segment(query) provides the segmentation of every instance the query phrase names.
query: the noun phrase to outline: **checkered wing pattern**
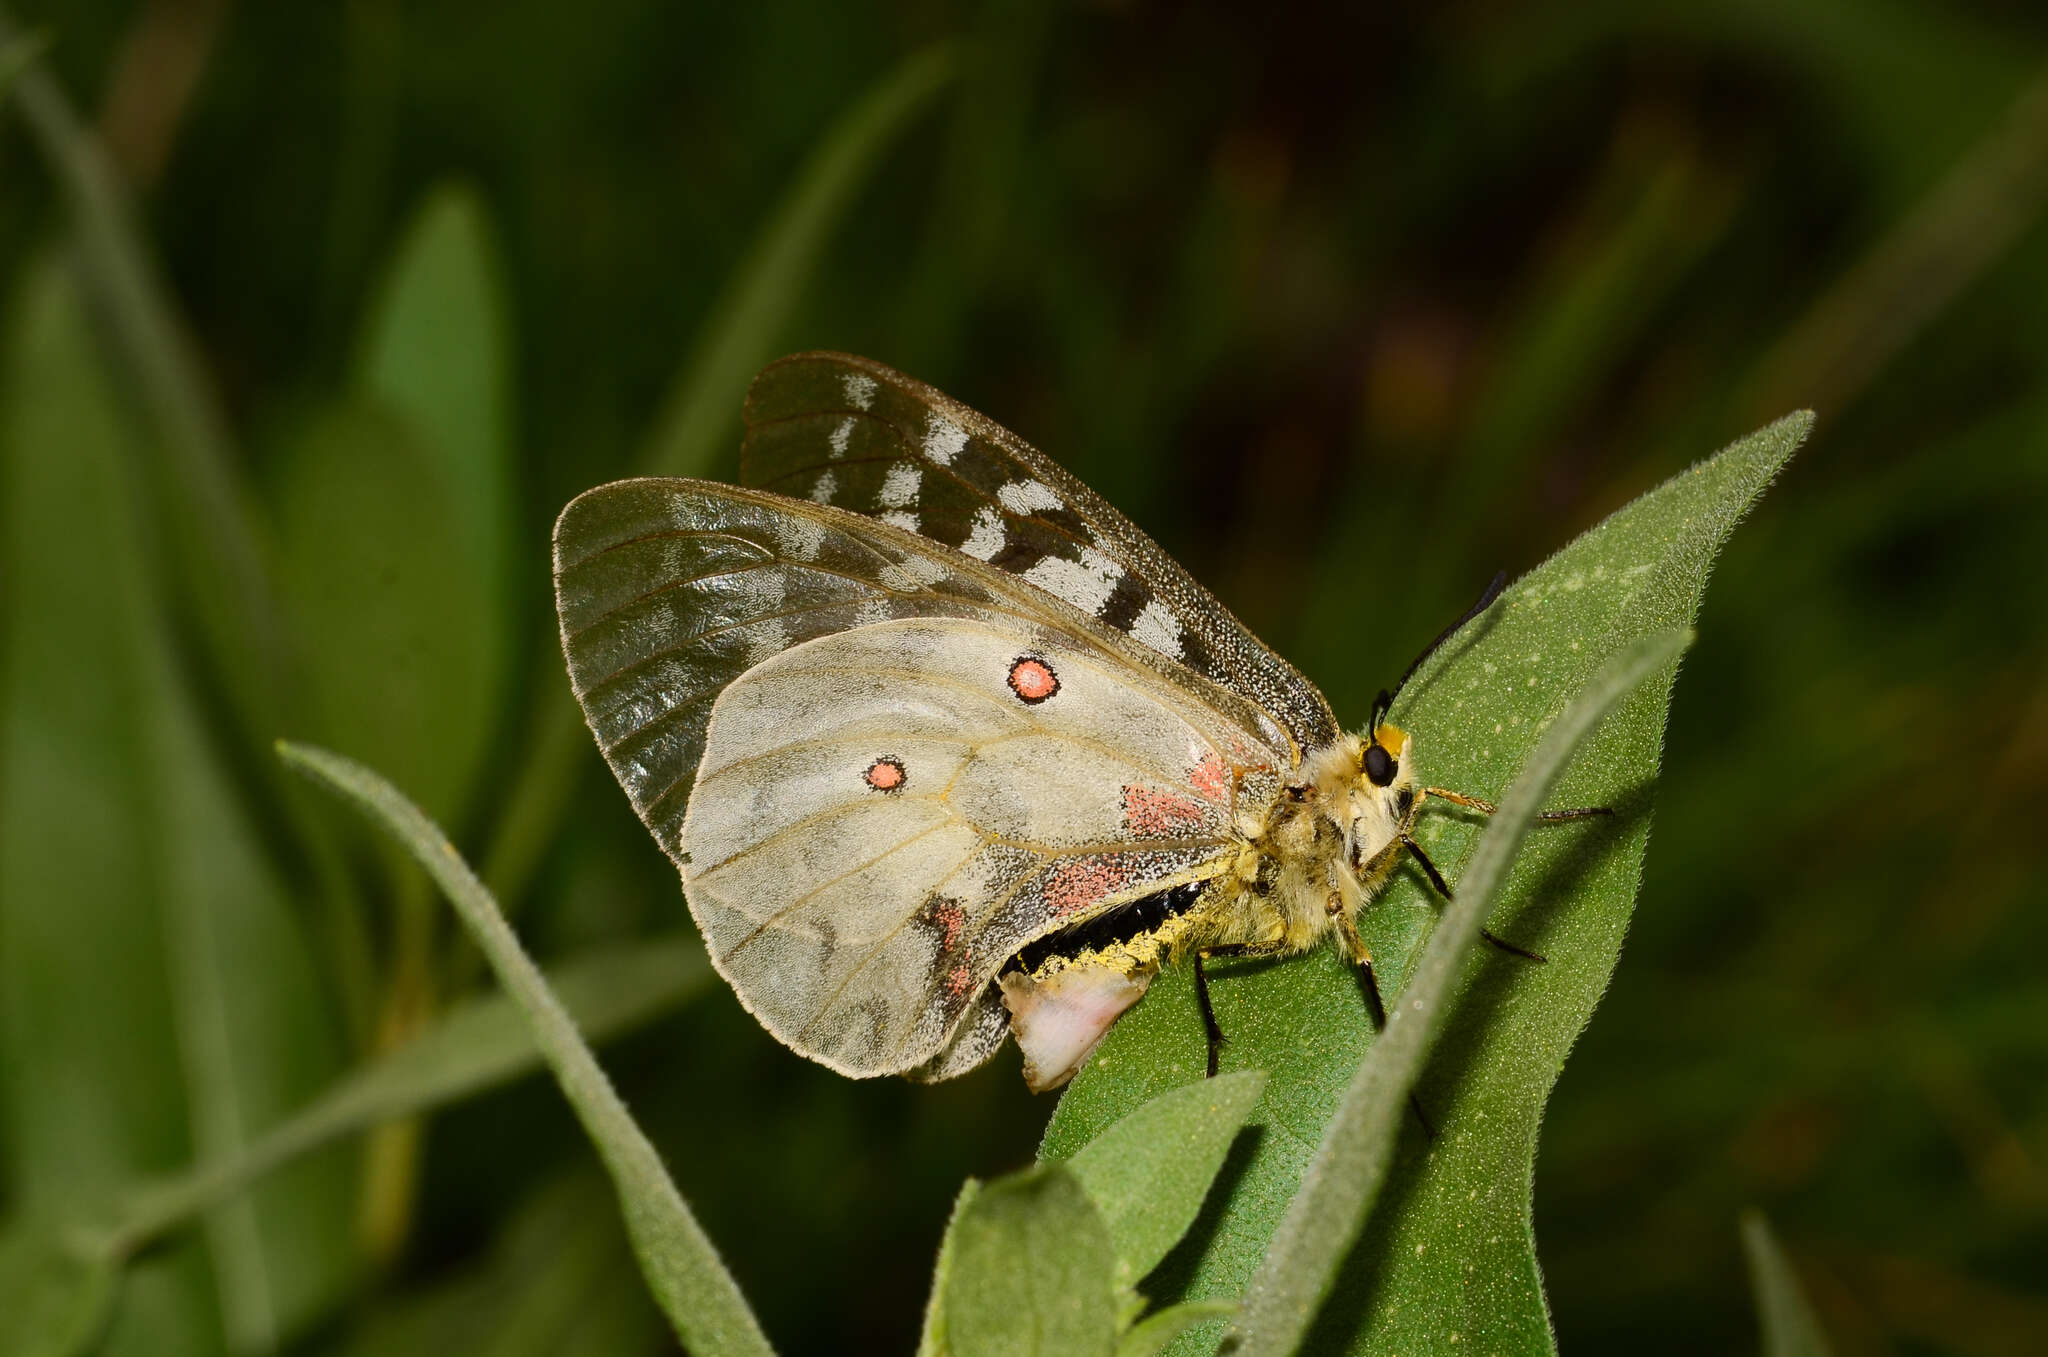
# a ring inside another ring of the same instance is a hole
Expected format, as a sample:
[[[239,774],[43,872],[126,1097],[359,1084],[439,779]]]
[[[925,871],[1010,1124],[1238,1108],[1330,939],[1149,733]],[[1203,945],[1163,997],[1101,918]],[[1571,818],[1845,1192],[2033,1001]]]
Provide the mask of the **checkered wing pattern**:
[[[1035,448],[967,407],[879,363],[843,354],[816,352],[788,357],[762,370],[748,394],[741,472],[745,483],[801,499],[845,508],[927,538],[1006,572],[1192,672],[1235,692],[1269,715],[1301,751],[1327,744],[1340,733],[1326,700],[1301,674],[1269,649],[1129,520]]]
[[[659,843],[678,862],[687,898],[715,963],[750,1011],[791,1048],[849,1075],[957,1075],[991,1054],[1007,1031],[994,976],[1026,943],[1126,903],[1221,871],[1238,797],[1269,793],[1288,758],[1252,707],[1227,689],[1179,674],[1167,660],[991,566],[886,523],[769,493],[687,480],[640,480],[599,487],[569,504],[555,529],[558,608],[572,682],[605,758]]]

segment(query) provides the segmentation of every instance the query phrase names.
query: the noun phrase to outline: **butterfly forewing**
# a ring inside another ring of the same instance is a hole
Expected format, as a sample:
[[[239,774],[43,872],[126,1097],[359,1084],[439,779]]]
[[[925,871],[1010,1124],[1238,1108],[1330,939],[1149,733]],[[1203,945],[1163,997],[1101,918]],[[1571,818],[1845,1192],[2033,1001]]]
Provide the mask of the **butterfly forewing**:
[[[790,1046],[849,1074],[955,1074],[986,1058],[1004,1034],[990,979],[1026,943],[1124,902],[1221,871],[1237,797],[1270,786],[1290,760],[1285,738],[1257,708],[1168,664],[1017,580],[890,525],[768,494],[679,479],[602,486],[571,503],[557,526],[557,597],[572,680],[605,756],[652,832],[683,870],[686,894],[715,961],[750,1009]]]
[[[933,389],[869,360],[833,353],[807,353],[773,363],[756,378],[748,396],[741,477],[750,485],[856,512],[931,539],[1026,581],[1080,612],[1257,704],[1284,725],[1299,750],[1327,744],[1338,732],[1327,703],[1313,685],[1248,632],[1228,611],[1124,516],[1023,440]]]

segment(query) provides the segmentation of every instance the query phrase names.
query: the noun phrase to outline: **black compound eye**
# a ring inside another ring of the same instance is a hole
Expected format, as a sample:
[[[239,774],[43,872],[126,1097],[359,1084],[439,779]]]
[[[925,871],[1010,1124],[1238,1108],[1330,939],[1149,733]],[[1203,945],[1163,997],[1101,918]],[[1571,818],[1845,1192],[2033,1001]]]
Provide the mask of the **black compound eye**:
[[[1384,787],[1389,786],[1395,777],[1396,762],[1384,747],[1375,743],[1368,747],[1364,756],[1364,768],[1367,776],[1375,786]]]

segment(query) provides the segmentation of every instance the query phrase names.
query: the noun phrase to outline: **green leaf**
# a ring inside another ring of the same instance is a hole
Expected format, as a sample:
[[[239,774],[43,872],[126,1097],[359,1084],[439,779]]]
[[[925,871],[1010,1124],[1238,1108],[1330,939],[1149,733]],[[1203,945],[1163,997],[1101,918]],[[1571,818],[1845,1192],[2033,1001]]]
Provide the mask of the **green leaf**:
[[[1828,1357],[1830,1350],[1824,1332],[1805,1295],[1795,1269],[1779,1245],[1763,1213],[1754,1209],[1744,1212],[1741,1221],[1741,1236],[1759,1317],[1763,1357]]]
[[[1197,1326],[1236,1315],[1238,1308],[1234,1303],[1222,1301],[1195,1301],[1165,1308],[1148,1316],[1127,1331],[1117,1345],[1115,1357],[1154,1357],[1181,1336]]]
[[[436,825],[384,779],[358,764],[325,751],[281,742],[278,749],[285,761],[353,800],[408,850],[441,887],[533,1033],[534,1039],[612,1176],[643,1275],[686,1348],[697,1357],[772,1353],[741,1293],[669,1177],[657,1152],[632,1118],[566,1012],[524,950],[492,898]]]
[[[540,1055],[518,1006],[502,993],[461,1000],[421,1034],[341,1079],[293,1117],[271,1128],[239,1155],[133,1191],[103,1234],[103,1250],[116,1257],[129,1255],[165,1231],[312,1148],[381,1123],[429,1110],[523,1075],[540,1064]],[[575,958],[548,972],[550,986],[586,1040],[597,1043],[634,1029],[702,990],[711,973],[702,947],[691,934],[606,946]]]
[[[1347,1261],[1308,1346],[1313,1351],[1397,1352],[1433,1349],[1450,1341],[1514,1351],[1547,1351],[1552,1342],[1535,1259],[1530,1208],[1537,1124],[1562,1061],[1608,983],[1634,903],[1670,688],[1654,683],[1636,693],[1591,739],[1558,786],[1558,804],[1616,806],[1616,819],[1539,827],[1524,843],[1489,922],[1494,932],[1549,957],[1541,966],[1489,952],[1470,957],[1418,1097],[1443,1134],[1427,1142],[1410,1119],[1378,1211]],[[1782,419],[1627,506],[1514,585],[1490,617],[1423,667],[1393,717],[1413,734],[1421,780],[1491,798],[1526,761],[1542,730],[1609,656],[1646,634],[1691,622],[1718,546],[1806,433],[1809,418]],[[1154,1277],[1162,1299],[1237,1297],[1250,1281],[1372,1037],[1358,978],[1327,948],[1285,964],[1241,963],[1211,971],[1227,1066],[1266,1068],[1270,1080],[1250,1124],[1262,1132],[1241,1170],[1224,1175],[1227,1203],[1212,1233],[1175,1252],[1175,1275]],[[1122,1020],[1062,1100],[1046,1135],[1045,1154],[1062,1157],[1144,1102],[1201,1071],[1205,1044],[1185,970],[1163,974],[1147,1000]],[[1404,871],[1360,920],[1389,997],[1408,982],[1439,908],[1420,877]],[[1431,807],[1418,835],[1449,881],[1461,878],[1479,829],[1477,816]]]
[[[1108,1227],[1076,1176],[1062,1165],[1042,1165],[988,1184],[962,1202],[941,1252],[947,1262],[943,1296],[946,1351],[953,1357],[1108,1357],[1115,1343],[1116,1311],[1112,1282],[1113,1256]]]
[[[53,1231],[18,1223],[0,1233],[0,1351],[19,1357],[63,1357],[86,1350],[105,1327],[112,1300],[114,1269],[108,1261],[89,1251],[69,1246]]]
[[[1131,1288],[1157,1265],[1193,1222],[1216,1175],[1266,1082],[1262,1071],[1240,1071],[1214,1079],[1204,1079],[1163,1094],[1115,1123],[1066,1161],[1104,1217],[1115,1253],[1118,1285]]]
[[[280,590],[291,611],[315,738],[392,771],[436,817],[461,814],[489,750],[494,724],[489,696],[498,682],[489,594],[464,545],[456,489],[410,423],[370,405],[354,403],[324,411],[285,449],[275,485]]]
[[[450,529],[464,549],[489,626],[487,679],[499,681],[504,671],[513,474],[510,322],[495,237],[486,207],[471,187],[446,182],[427,192],[382,280],[363,338],[356,386],[361,393],[411,426],[420,454],[444,482]],[[476,698],[488,713],[497,709],[495,691]]]
[[[1420,964],[1388,1016],[1388,1031],[1365,1054],[1246,1293],[1246,1303],[1232,1332],[1233,1350],[1251,1357],[1286,1357],[1297,1349],[1322,1303],[1333,1275],[1379,1195],[1411,1092],[1440,1030],[1463,956],[1477,941],[1509,865],[1555,783],[1580,744],[1617,703],[1655,672],[1673,673],[1690,633],[1674,629],[1640,638],[1609,659],[1584,690],[1545,731],[1528,764],[1507,793],[1459,883],[1458,896],[1430,937]]]

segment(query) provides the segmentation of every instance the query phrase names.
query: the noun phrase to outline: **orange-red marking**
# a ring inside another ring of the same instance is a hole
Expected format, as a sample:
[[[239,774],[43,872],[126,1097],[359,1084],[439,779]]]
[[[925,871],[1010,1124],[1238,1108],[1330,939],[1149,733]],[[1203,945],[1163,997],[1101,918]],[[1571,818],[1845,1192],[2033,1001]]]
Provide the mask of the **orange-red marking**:
[[[1045,901],[1056,917],[1064,917],[1086,909],[1130,883],[1131,868],[1122,861],[1105,856],[1065,861],[1055,866],[1046,873],[1042,890]]]
[[[1034,705],[1046,700],[1058,692],[1061,682],[1044,661],[1033,656],[1021,656],[1013,663],[1008,676],[1008,682],[1014,693],[1025,703]]]
[[[863,775],[864,780],[871,789],[887,792],[898,790],[907,782],[907,773],[902,763],[895,758],[885,757],[876,760],[868,767]]]
[[[1204,818],[1204,807],[1193,798],[1176,793],[1128,783],[1122,789],[1122,805],[1126,830],[1135,835],[1149,837],[1172,837],[1200,827]]]

